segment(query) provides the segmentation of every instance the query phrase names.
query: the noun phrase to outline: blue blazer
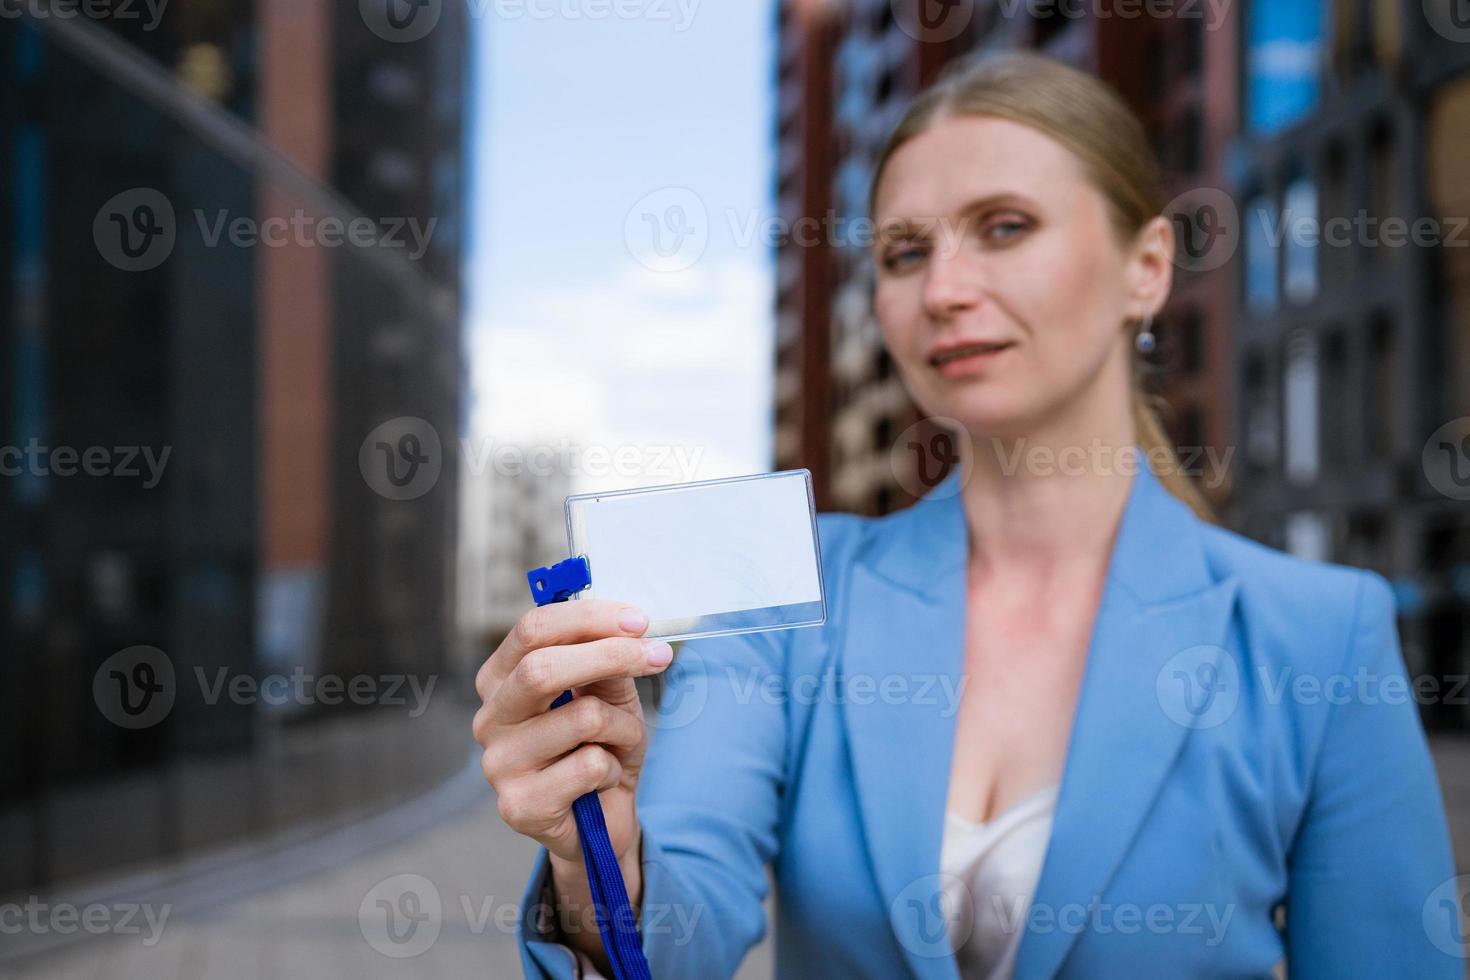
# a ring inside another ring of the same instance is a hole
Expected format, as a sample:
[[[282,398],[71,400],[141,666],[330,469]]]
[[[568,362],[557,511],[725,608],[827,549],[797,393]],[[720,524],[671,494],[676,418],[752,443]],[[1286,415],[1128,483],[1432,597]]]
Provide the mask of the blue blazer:
[[[1376,573],[1295,559],[1199,520],[1143,467],[1133,480],[1096,618],[1048,848],[1018,950],[1015,977],[1264,977],[1286,956],[1292,977],[1464,977],[1456,885],[1441,795],[1400,653],[1391,590]],[[825,513],[818,520],[829,613],[825,626],[689,641],[670,669],[639,789],[644,881],[641,923],[652,974],[656,979],[729,977],[766,930],[767,868],[774,882],[776,976],[957,979],[939,904],[939,863],[964,653],[968,533],[955,474],[906,511],[880,518]],[[543,894],[549,867],[543,848],[523,898],[520,943],[528,977],[574,977],[571,950],[548,940]]]

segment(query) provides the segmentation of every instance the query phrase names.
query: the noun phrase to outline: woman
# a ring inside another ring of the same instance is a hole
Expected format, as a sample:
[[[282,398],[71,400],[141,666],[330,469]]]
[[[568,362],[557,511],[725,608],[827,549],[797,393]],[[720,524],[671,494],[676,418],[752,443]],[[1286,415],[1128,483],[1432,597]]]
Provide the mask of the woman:
[[[926,413],[958,423],[975,446],[968,462],[911,509],[876,520],[834,513],[819,518],[830,617],[825,627],[692,641],[680,652],[650,751],[631,677],[664,671],[668,645],[637,640],[645,624],[614,602],[574,602],[530,611],[481,670],[475,731],[505,821],[544,845],[523,904],[522,955],[528,976],[590,976],[602,959],[570,807],[577,795],[599,789],[654,977],[728,977],[764,931],[768,865],[776,883],[776,967],[779,977],[1263,976],[1286,964],[1292,976],[1463,976],[1432,930],[1458,928],[1453,899],[1441,910],[1432,898],[1453,875],[1441,797],[1412,698],[1386,696],[1404,677],[1390,590],[1377,574],[1289,558],[1208,524],[1138,384],[1139,350],[1171,287],[1173,238],[1141,125],[1101,82],[1035,55],[983,59],[917,98],[874,168],[875,314],[906,388]],[[546,714],[546,705],[566,686],[579,694],[570,707]]]

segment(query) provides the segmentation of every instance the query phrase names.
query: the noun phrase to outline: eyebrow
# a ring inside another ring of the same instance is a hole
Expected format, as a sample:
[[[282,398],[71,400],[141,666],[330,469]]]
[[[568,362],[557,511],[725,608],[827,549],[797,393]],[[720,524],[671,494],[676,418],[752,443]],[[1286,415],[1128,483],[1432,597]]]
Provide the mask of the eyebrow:
[[[975,199],[964,205],[958,212],[960,221],[965,221],[978,213],[999,205],[1012,205],[1039,211],[1039,206],[1030,198],[1018,192],[1003,191]],[[878,223],[880,238],[906,239],[922,236],[937,223],[949,219],[928,217],[920,219],[908,217],[893,217]]]

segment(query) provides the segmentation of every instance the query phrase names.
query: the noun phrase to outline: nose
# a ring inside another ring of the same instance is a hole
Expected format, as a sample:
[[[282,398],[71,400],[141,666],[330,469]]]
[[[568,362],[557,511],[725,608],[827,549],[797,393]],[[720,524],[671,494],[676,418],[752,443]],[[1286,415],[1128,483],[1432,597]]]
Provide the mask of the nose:
[[[984,274],[972,257],[965,255],[955,243],[939,243],[931,254],[928,262],[923,297],[924,306],[929,316],[936,321],[945,321],[973,308],[983,299]]]

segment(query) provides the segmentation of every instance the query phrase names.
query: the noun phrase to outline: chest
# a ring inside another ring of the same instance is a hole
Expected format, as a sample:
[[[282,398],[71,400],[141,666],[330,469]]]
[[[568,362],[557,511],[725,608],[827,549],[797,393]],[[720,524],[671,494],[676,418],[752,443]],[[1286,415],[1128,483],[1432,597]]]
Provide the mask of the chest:
[[[1086,590],[1062,600],[1038,597],[989,602],[984,594],[972,594],[967,604],[964,673],[955,724],[955,737],[948,809],[968,821],[983,823],[1041,789],[1060,781],[1085,666],[1096,606],[1096,593]]]

